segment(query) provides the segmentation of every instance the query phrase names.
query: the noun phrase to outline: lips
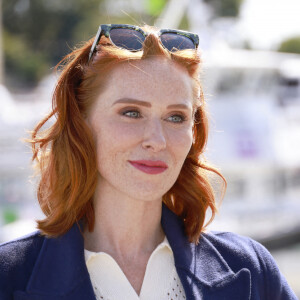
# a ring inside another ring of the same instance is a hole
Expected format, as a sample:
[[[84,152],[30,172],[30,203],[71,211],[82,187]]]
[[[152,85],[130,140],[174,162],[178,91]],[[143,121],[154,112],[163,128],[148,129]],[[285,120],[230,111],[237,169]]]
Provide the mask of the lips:
[[[164,172],[168,167],[168,165],[162,161],[156,160],[158,161],[142,160],[139,160],[135,161],[129,161],[130,164],[137,169],[145,173],[150,174],[158,174]]]

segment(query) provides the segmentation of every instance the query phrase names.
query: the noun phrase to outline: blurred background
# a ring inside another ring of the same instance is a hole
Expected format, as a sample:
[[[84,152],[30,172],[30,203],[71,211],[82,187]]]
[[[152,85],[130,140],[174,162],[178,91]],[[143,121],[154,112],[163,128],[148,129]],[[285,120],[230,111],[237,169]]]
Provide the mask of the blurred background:
[[[291,286],[300,298],[300,72],[300,0],[111,0],[0,0],[0,243],[33,231],[35,227],[34,220],[43,217],[36,200],[35,189],[36,184],[30,164],[31,150],[21,139],[28,136],[27,132],[51,109],[51,96],[57,77],[52,68],[75,46],[93,37],[101,23],[123,23],[141,25],[145,23],[163,28],[177,28],[199,33],[203,62],[202,82],[209,108],[211,123],[210,139],[206,156],[225,176],[228,182],[228,189],[219,213],[215,220],[210,226],[210,230],[227,230],[250,236],[264,244],[272,253]]]

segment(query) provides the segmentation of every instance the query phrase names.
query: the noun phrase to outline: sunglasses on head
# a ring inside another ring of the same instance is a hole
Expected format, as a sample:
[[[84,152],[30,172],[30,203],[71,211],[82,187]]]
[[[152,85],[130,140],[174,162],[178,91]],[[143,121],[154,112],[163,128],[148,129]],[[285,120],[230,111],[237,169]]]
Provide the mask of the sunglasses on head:
[[[95,52],[100,39],[103,35],[110,39],[111,43],[117,47],[129,50],[130,51],[140,51],[146,38],[149,33],[146,32],[138,26],[122,24],[109,24],[105,25],[100,25],[92,46],[89,55],[89,62]],[[197,49],[199,43],[199,39],[198,35],[190,32],[180,30],[170,29],[162,29],[158,32],[158,36],[162,44],[165,48],[171,52],[188,49]]]

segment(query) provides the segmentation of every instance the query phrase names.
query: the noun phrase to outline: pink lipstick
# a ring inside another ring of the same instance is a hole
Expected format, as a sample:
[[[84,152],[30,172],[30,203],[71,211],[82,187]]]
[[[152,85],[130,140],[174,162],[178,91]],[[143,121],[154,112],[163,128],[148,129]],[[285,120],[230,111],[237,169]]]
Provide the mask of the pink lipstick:
[[[139,160],[135,161],[129,161],[130,164],[139,170],[145,173],[150,174],[158,174],[163,172],[168,168],[167,164],[166,164],[162,161]]]

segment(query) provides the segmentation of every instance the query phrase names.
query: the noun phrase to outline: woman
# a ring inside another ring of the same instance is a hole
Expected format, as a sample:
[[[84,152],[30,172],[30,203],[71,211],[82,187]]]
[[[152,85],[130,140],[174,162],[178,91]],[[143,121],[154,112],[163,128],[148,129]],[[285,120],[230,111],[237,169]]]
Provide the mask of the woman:
[[[40,231],[0,246],[0,299],[40,299],[219,299],[296,299],[268,251],[252,240],[229,233],[204,233],[204,218],[209,207],[213,217],[216,211],[214,193],[208,179],[209,173],[221,174],[207,164],[202,156],[207,139],[208,127],[203,96],[198,79],[200,61],[197,35],[175,30],[162,30],[157,32],[150,28],[143,29],[129,25],[101,25],[95,39],[74,51],[63,61],[65,65],[58,81],[53,98],[53,111],[35,129],[32,135],[33,159],[37,161],[41,174],[37,197],[46,218],[37,222]],[[55,117],[53,125],[45,131],[40,131],[51,117]]]

